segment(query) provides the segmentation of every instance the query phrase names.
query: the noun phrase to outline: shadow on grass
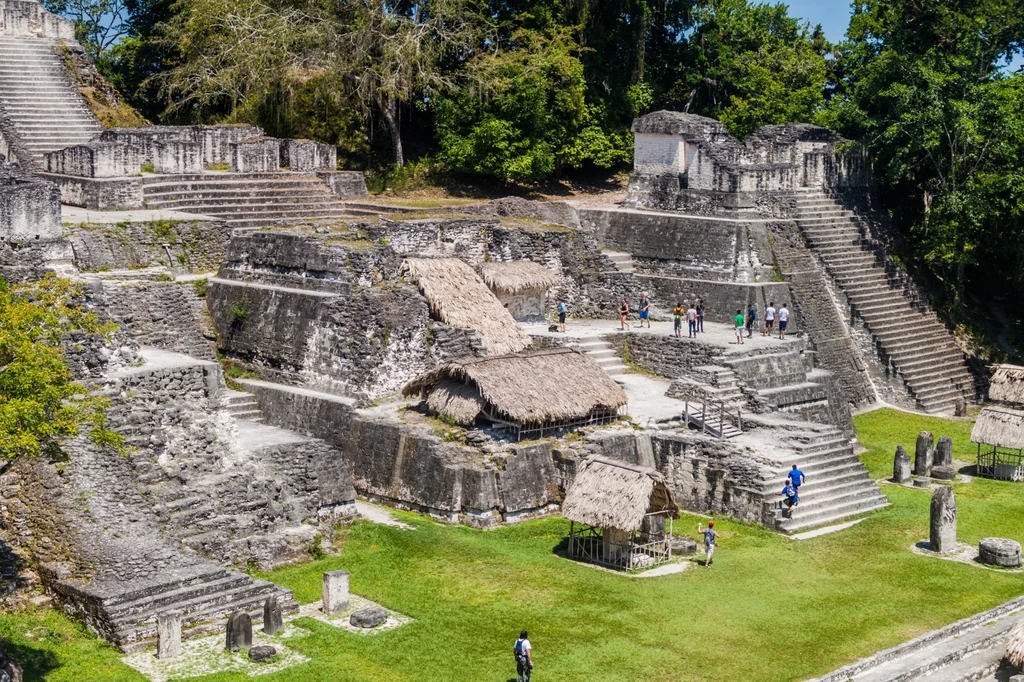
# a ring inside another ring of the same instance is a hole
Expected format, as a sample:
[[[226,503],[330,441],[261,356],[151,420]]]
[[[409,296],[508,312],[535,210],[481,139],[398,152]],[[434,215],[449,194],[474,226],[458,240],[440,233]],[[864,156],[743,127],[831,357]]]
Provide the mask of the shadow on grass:
[[[49,673],[61,667],[61,663],[58,657],[52,652],[22,644],[18,644],[8,641],[0,641],[0,646],[9,658],[17,663],[22,667],[24,680],[42,680]]]

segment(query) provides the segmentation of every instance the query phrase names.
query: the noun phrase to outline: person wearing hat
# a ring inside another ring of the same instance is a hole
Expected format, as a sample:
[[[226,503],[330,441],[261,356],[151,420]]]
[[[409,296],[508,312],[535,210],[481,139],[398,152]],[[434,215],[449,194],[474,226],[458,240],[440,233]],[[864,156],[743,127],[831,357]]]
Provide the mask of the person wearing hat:
[[[699,521],[698,526],[698,532],[703,535],[704,546],[706,557],[705,567],[707,568],[712,562],[713,555],[715,548],[717,538],[720,535],[713,529],[714,525],[714,521],[709,521],[706,530]]]

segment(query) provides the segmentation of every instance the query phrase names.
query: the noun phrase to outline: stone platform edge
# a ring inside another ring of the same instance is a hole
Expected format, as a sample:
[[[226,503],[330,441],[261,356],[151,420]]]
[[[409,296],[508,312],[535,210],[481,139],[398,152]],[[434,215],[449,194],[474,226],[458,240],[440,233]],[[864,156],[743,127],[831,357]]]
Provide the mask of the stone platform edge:
[[[971,616],[938,629],[927,632],[913,639],[842,667],[821,677],[805,680],[805,682],[848,682],[857,676],[885,663],[932,645],[944,639],[952,639],[977,628],[993,620],[1006,617],[1024,608],[1024,595],[1010,600],[991,609]]]

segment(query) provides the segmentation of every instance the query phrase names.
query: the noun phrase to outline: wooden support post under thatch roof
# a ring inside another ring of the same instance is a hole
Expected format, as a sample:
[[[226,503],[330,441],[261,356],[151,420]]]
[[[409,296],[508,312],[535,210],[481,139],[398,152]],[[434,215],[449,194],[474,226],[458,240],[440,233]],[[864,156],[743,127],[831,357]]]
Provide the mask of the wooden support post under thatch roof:
[[[442,321],[452,326],[471,329],[479,333],[484,346],[490,354],[506,354],[521,351],[530,345],[531,340],[484,282],[468,264],[458,259],[424,259],[410,258],[405,261],[404,268],[409,277],[419,288],[427,300],[432,312]]]
[[[614,415],[628,402],[625,393],[592,359],[574,349],[559,348],[528,353],[479,358],[459,358],[419,377],[402,388],[405,396],[424,395],[431,410],[462,425],[470,425],[480,416],[521,426],[530,425],[553,429],[566,422],[585,422],[592,417]]]

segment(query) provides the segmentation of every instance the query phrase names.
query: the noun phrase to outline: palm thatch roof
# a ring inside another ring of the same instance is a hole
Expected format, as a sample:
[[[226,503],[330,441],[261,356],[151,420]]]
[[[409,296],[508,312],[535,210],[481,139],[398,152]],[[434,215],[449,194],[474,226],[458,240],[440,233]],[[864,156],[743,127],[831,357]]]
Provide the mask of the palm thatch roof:
[[[458,259],[424,259],[410,258],[405,261],[404,267],[410,278],[420,289],[430,305],[431,312],[446,324],[477,331],[488,354],[498,355],[519,352],[531,344],[530,339],[493,293],[468,264]]]
[[[1005,654],[1005,659],[1018,668],[1024,667],[1024,619],[1020,619],[1012,628],[1008,636]]]
[[[646,513],[666,511],[674,518],[678,518],[678,506],[674,500],[662,474],[654,469],[600,457],[593,457],[583,463],[567,493],[562,506],[562,515],[572,521],[602,528],[612,528],[628,532],[639,530]]]
[[[483,264],[480,269],[484,282],[493,289],[497,289],[510,294],[515,294],[529,290],[547,289],[555,285],[558,281],[557,275],[553,272],[540,264],[527,260],[507,262],[488,262]]]
[[[989,399],[995,401],[1016,404],[1024,404],[1024,367],[1009,364],[996,365],[995,370],[991,378],[988,394]]]
[[[463,425],[471,425],[482,411],[487,418],[521,424],[541,424],[585,418],[594,413],[613,412],[628,402],[625,393],[592,359],[573,349],[558,348],[529,353],[478,358],[460,358],[422,375],[405,386],[402,392],[407,396],[424,394],[430,409]]]
[[[1000,407],[987,407],[982,410],[977,419],[971,433],[971,442],[1017,450],[1024,449],[1024,412]]]

